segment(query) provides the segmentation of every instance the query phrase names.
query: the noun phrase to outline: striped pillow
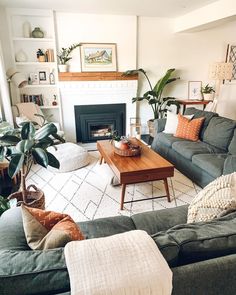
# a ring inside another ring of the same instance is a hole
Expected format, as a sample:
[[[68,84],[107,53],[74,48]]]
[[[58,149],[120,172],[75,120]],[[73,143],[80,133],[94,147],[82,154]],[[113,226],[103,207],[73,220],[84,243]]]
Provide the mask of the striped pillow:
[[[178,124],[176,132],[174,136],[177,137],[182,138],[193,141],[198,141],[199,139],[199,135],[201,127],[205,118],[204,117],[193,119],[192,120],[185,117],[179,114],[178,115]]]

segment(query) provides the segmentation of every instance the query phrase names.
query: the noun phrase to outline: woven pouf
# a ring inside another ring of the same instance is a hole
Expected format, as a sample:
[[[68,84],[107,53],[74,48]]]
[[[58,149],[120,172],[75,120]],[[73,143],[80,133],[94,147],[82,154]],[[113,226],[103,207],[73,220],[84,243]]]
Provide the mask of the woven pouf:
[[[53,146],[55,147],[50,147],[46,150],[51,153],[57,158],[60,163],[60,168],[58,169],[53,168],[49,166],[48,167],[51,171],[62,172],[67,172],[71,171],[76,170],[87,165],[89,163],[89,159],[88,152],[83,148],[73,143],[67,142],[69,143],[65,143],[57,145]]]

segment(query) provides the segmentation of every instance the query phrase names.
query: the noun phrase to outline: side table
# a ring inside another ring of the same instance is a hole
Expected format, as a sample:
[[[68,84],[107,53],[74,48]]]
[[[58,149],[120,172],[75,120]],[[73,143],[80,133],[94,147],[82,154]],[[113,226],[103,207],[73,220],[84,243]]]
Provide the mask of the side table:
[[[186,109],[186,106],[189,105],[201,105],[203,106],[203,110],[204,110],[207,104],[213,101],[209,100],[188,100],[190,99],[184,100],[178,99],[175,101],[178,101],[182,106],[183,104],[183,109],[182,114],[184,114]]]

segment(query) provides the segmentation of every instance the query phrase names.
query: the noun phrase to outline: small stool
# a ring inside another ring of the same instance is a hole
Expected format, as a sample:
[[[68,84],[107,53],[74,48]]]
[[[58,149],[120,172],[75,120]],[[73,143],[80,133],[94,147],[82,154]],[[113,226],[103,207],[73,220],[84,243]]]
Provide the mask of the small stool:
[[[60,164],[60,168],[58,169],[53,168],[49,166],[48,167],[51,171],[62,172],[67,172],[71,171],[76,170],[87,165],[89,163],[89,159],[88,152],[83,148],[73,143],[68,142],[66,143],[65,143],[49,147],[47,150],[51,153],[56,157]]]

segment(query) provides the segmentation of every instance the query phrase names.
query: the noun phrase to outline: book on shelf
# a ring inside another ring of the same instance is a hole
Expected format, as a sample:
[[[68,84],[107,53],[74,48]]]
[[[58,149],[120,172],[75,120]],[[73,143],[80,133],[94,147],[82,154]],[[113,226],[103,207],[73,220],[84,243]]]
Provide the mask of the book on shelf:
[[[45,52],[45,61],[48,62],[54,62],[54,50],[52,49],[47,49]]]
[[[44,105],[43,100],[43,96],[42,94],[32,95],[25,94],[21,94],[20,99],[21,97],[21,102],[24,103],[28,102],[32,102],[40,106],[43,106]]]

